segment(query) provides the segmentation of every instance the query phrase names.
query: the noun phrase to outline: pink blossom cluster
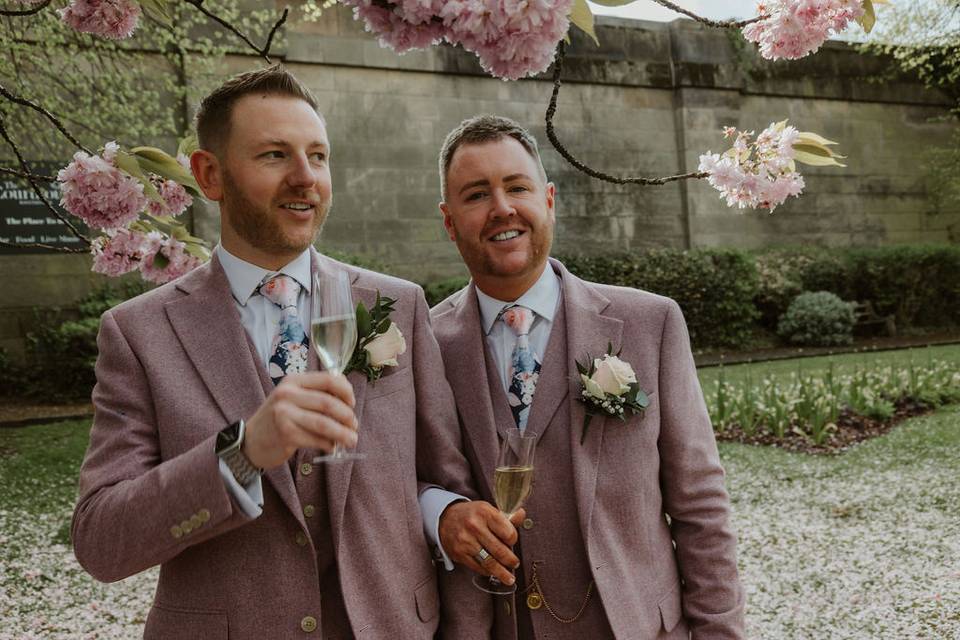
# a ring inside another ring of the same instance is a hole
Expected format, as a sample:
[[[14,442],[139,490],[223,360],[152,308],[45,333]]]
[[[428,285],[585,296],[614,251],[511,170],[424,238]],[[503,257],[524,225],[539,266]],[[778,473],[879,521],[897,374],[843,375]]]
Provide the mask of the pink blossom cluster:
[[[150,201],[148,205],[148,209],[151,214],[155,216],[171,216],[175,217],[181,214],[192,204],[193,200],[191,196],[183,186],[173,180],[168,179],[161,182],[157,187],[163,202]]]
[[[139,269],[144,280],[160,284],[166,283],[183,275],[200,265],[203,261],[186,251],[186,244],[175,238],[156,231],[146,233],[129,229],[119,229],[110,231],[94,240],[91,251],[94,258],[92,271],[114,277]]]
[[[513,80],[545,71],[553,61],[557,44],[568,31],[573,0],[392,0],[344,0],[345,4],[353,6],[355,17],[364,21],[367,30],[377,35],[380,44],[401,53],[413,49],[424,48],[443,40],[477,54],[484,70],[497,77]]]
[[[709,152],[700,156],[699,171],[708,173],[708,183],[719,191],[729,207],[767,209],[771,212],[790,196],[798,196],[805,186],[803,178],[795,169],[793,144],[798,141],[799,133],[794,127],[772,124],[752,141],[753,132],[739,132],[733,127],[724,128],[725,138],[735,137],[734,146],[722,155]]]
[[[68,166],[58,172],[57,179],[61,183],[62,197],[60,204],[91,227],[101,229],[114,229],[123,227],[136,220],[147,205],[143,184],[112,164],[119,147],[112,141],[106,145],[102,156],[91,156],[84,152],[77,152]]]
[[[139,4],[130,0],[71,0],[70,4],[59,12],[64,22],[73,28],[79,31],[117,40],[130,37],[137,27],[141,11]]]
[[[157,232],[151,232],[147,237],[145,256],[142,261],[140,267],[141,275],[145,280],[159,284],[171,281],[187,273],[202,264],[202,260],[186,251],[187,245],[171,236],[164,236]]]
[[[758,5],[758,12],[767,18],[743,27],[742,33],[747,40],[757,43],[762,57],[772,60],[801,58],[816,51],[831,35],[840,33],[846,29],[850,22],[858,19],[864,15],[862,0],[770,0],[765,4]]]

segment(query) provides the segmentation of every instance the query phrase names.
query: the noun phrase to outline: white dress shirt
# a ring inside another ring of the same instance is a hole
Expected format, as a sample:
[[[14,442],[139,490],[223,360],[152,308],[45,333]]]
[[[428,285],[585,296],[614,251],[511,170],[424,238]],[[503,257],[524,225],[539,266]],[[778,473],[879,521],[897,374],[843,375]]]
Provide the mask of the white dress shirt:
[[[485,335],[486,344],[493,358],[505,392],[509,387],[510,366],[516,337],[512,330],[499,320],[504,309],[517,304],[534,311],[534,318],[528,337],[530,348],[541,362],[548,343],[553,322],[561,297],[561,286],[560,279],[548,263],[534,285],[515,301],[501,301],[486,294],[476,287],[482,325]],[[452,570],[454,566],[439,541],[439,520],[445,508],[454,502],[466,500],[463,496],[437,488],[424,490],[419,499],[426,534],[430,543],[437,547],[447,570]]]
[[[215,250],[225,273],[244,328],[251,339],[264,366],[269,368],[272,342],[279,330],[281,311],[277,305],[258,293],[258,289],[261,284],[277,273],[282,273],[295,279],[301,286],[297,304],[299,317],[304,328],[308,330],[310,324],[311,258],[309,248],[277,272],[268,270],[245,261],[231,254],[219,244]],[[262,481],[259,476],[244,487],[238,483],[224,461],[219,460],[219,469],[229,491],[245,514],[252,518],[258,517],[262,512],[263,500]]]

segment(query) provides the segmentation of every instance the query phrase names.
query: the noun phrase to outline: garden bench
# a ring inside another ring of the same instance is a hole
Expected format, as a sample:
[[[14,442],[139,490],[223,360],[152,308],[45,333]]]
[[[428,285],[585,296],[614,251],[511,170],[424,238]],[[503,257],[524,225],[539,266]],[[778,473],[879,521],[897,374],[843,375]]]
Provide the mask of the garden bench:
[[[883,335],[892,336],[896,335],[895,315],[882,316],[876,313],[871,301],[859,302],[854,302],[855,325],[855,329],[862,329],[882,331]]]

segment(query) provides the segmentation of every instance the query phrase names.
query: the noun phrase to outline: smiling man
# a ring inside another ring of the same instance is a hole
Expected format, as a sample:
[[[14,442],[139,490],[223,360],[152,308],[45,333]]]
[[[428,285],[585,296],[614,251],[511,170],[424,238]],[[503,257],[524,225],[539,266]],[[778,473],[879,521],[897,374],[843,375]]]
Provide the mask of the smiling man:
[[[518,566],[516,596],[497,596],[495,637],[501,639],[735,639],[743,637],[743,596],[738,579],[729,505],[713,434],[694,367],[685,323],[676,302],[647,292],[584,282],[549,256],[555,228],[555,186],[547,180],[535,139],[514,121],[491,115],[466,120],[447,136],[440,154],[443,223],[473,277],[471,283],[430,311],[456,401],[467,454],[484,499],[493,502],[492,483],[501,433],[509,426],[537,434],[534,487],[519,522],[521,535],[488,502],[451,502],[441,514],[438,544],[451,559],[479,573],[512,581],[506,569]],[[641,389],[649,402],[643,413],[603,412]],[[588,365],[596,359],[597,369],[589,386],[578,373],[577,361]],[[593,390],[601,394],[587,430],[586,409]],[[619,357],[605,358],[610,344]]]
[[[333,261],[311,248],[331,207],[330,141],[313,97],[292,75],[277,66],[234,77],[204,99],[196,116],[200,149],[190,158],[193,172],[206,197],[220,204],[221,239],[210,262],[180,279],[109,310],[102,318],[93,398],[96,411],[71,533],[77,559],[95,578],[116,581],[157,564],[161,567],[155,600],[146,621],[145,638],[257,639],[323,638],[432,639],[439,624],[436,578],[417,503],[421,489],[435,486],[470,494],[468,463],[461,453],[451,390],[435,373],[443,368],[421,289],[413,284]],[[397,300],[390,318],[403,337],[375,383],[358,370],[346,377],[320,372],[309,340],[311,284],[315,277],[347,273],[355,300],[371,308],[379,294]],[[360,461],[316,466],[313,459],[336,444],[355,447],[369,457]],[[473,615],[465,608],[452,610],[446,618]]]

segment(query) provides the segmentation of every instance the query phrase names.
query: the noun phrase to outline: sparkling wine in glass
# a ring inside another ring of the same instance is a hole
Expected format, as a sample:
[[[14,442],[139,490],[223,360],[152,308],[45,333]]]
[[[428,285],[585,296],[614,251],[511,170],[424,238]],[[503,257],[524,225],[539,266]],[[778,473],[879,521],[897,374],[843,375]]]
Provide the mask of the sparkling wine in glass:
[[[502,440],[496,468],[494,472],[494,499],[499,510],[509,519],[523,504],[531,492],[534,472],[534,456],[537,434],[511,427]],[[516,585],[507,585],[492,576],[475,576],[473,582],[480,590],[497,595],[507,595],[516,592]]]
[[[347,274],[341,271],[327,276],[314,275],[311,299],[312,312],[311,317],[311,344],[316,351],[324,369],[334,375],[341,375],[351,358],[357,341],[356,319],[349,280]],[[335,445],[331,453],[314,458],[315,463],[343,461],[364,458],[363,454],[345,451],[341,445]]]

